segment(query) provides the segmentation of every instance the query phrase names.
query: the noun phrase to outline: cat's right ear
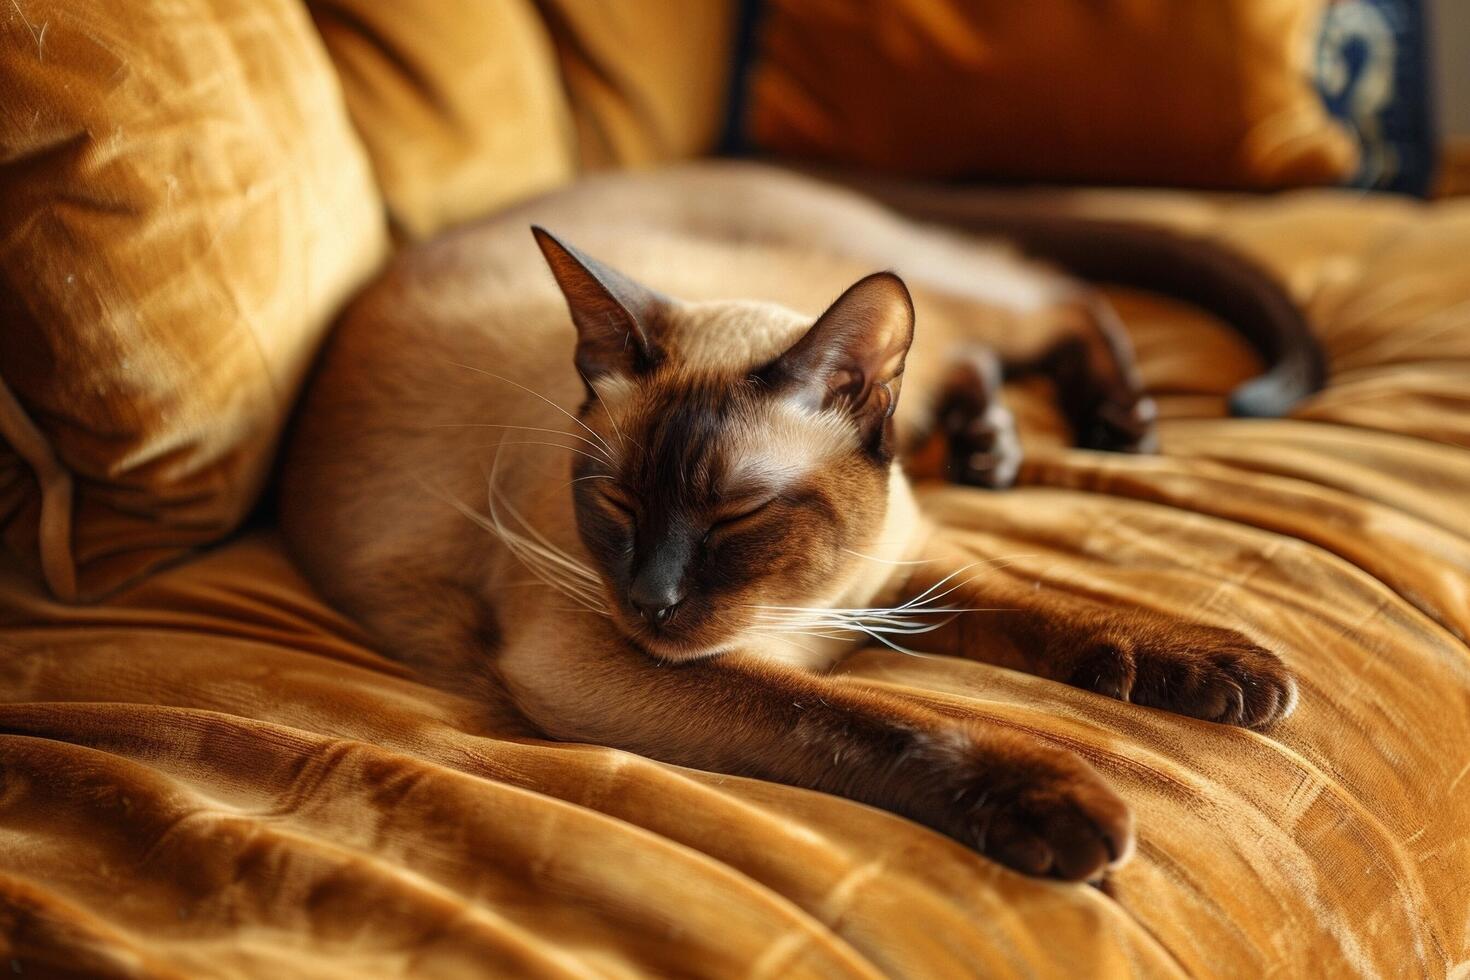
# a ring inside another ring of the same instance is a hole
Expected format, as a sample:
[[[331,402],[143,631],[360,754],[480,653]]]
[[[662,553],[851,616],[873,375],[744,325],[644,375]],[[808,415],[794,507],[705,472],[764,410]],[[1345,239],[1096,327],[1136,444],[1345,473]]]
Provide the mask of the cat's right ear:
[[[578,335],[576,367],[588,381],[615,373],[630,377],[648,371],[665,357],[654,338],[669,301],[657,292],[569,246],[544,229],[533,225],[531,230],[565,298]]]
[[[898,399],[906,358],[914,336],[915,312],[911,295],[902,280],[890,271],[869,275],[846,290],[798,341],[762,373],[761,379],[773,389],[814,411],[838,406],[852,417],[865,437],[885,434]]]

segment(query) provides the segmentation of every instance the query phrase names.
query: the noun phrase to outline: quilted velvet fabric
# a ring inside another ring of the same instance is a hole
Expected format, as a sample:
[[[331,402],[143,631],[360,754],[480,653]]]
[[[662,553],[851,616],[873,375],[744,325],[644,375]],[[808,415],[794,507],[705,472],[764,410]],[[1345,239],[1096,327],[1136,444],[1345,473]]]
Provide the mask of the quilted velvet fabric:
[[[1303,682],[1300,709],[1265,735],[1190,721],[986,665],[865,650],[841,668],[851,676],[951,710],[993,719],[1082,751],[1137,809],[1140,853],[1101,890],[1025,879],[892,815],[818,793],[673,768],[606,748],[540,742],[465,699],[418,684],[312,596],[264,527],[87,610],[59,606],[9,567],[0,588],[0,955],[21,975],[151,976],[961,976],[1154,977],[1465,976],[1470,960],[1470,312],[1470,202],[1429,206],[1324,193],[1253,202],[1083,192],[1063,201],[1081,212],[1144,214],[1223,235],[1278,270],[1310,312],[1332,359],[1332,385],[1285,421],[1223,419],[1222,396],[1252,365],[1230,333],[1186,307],[1135,294],[1117,296],[1164,414],[1161,455],[1132,459],[1063,448],[1038,393],[1018,390],[1031,453],[1020,488],[1000,495],[931,485],[922,500],[960,542],[1057,587],[1242,629],[1282,651]]]
[[[304,8],[292,0],[194,0],[126,4],[105,0],[15,0],[0,7],[0,533],[57,595],[73,601],[97,596],[232,529],[254,504],[267,475],[288,410],[316,347],[338,305],[372,273],[386,250],[380,204],[365,155],[349,125],[331,67]]]

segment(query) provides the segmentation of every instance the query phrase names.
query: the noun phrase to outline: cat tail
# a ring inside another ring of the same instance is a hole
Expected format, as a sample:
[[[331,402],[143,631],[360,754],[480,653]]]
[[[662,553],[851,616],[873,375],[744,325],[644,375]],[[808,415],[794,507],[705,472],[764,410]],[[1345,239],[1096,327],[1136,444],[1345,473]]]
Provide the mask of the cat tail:
[[[1024,194],[960,192],[912,183],[863,181],[857,188],[907,216],[1015,243],[1026,253],[1057,265],[1080,278],[1157,292],[1196,305],[1224,319],[1251,344],[1266,362],[1267,371],[1235,388],[1228,402],[1233,416],[1274,417],[1286,414],[1296,402],[1322,388],[1326,375],[1325,357],[1303,313],[1274,274],[1232,247],[1204,236],[1140,222],[1075,216],[1058,211],[1064,205],[1027,201]]]

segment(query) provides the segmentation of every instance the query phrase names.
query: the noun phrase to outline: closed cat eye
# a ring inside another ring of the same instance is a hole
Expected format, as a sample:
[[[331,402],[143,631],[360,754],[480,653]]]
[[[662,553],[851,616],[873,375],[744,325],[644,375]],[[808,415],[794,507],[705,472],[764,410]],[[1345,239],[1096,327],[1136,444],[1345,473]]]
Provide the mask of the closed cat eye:
[[[630,520],[636,517],[635,511],[630,501],[612,488],[603,488],[602,493],[602,499],[611,506],[625,514]]]
[[[706,540],[715,532],[733,527],[759,515],[778,499],[773,496],[746,506],[740,507],[716,519],[711,525],[706,535]]]
[[[715,526],[737,522],[753,516],[762,511],[776,501],[776,497],[772,496],[738,509],[726,516],[722,516],[715,521]]]

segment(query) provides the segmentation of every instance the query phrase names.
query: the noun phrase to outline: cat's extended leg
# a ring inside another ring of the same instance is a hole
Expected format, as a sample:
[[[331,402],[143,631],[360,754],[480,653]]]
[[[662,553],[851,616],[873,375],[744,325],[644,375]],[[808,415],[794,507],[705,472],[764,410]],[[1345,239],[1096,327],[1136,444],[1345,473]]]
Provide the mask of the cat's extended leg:
[[[550,737],[617,747],[679,765],[776,781],[836,794],[896,812],[938,830],[1020,871],[1072,880],[1091,878],[1127,857],[1132,845],[1132,820],[1128,807],[1084,761],[1070,752],[1002,728],[951,718],[853,683],[728,654],[681,663],[659,663],[632,647],[599,617],[572,614],[519,623],[509,630],[497,666],[521,711]]]
[[[986,661],[1047,677],[1118,699],[1221,723],[1261,728],[1287,716],[1295,706],[1298,691],[1291,673],[1278,657],[1235,630],[1182,622],[1141,610],[1106,606],[1102,603],[1036,587],[997,569],[988,569],[937,548],[914,568],[901,592],[905,596],[934,595],[948,590],[943,605],[966,610],[931,632],[914,637],[920,649]]]

